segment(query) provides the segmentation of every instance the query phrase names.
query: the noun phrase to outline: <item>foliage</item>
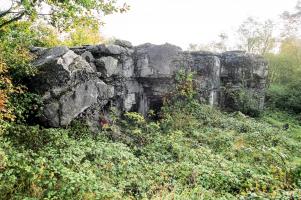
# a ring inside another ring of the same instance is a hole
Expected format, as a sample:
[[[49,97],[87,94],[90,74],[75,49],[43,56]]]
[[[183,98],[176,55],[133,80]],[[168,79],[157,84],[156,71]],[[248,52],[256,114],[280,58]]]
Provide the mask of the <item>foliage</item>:
[[[55,28],[48,24],[43,22],[39,22],[35,23],[32,23],[30,26],[30,31],[34,33],[33,37],[33,39],[34,37],[36,42],[31,46],[48,47],[53,47],[63,45],[62,42],[62,40],[60,40],[58,31]]]
[[[6,119],[12,120],[15,118],[13,117],[11,109],[8,108],[8,96],[14,92],[15,91],[10,77],[7,74],[8,71],[6,63],[3,60],[1,54],[0,56],[0,121]]]
[[[34,75],[36,71],[30,64],[30,62],[33,58],[28,49],[31,46],[37,44],[37,39],[36,41],[35,34],[30,29],[30,23],[24,22],[20,22],[11,25],[11,26],[5,28],[5,30],[0,31],[0,39],[1,37],[0,50],[1,50],[3,59],[7,66],[9,73],[13,79],[15,83],[20,83],[25,77]]]
[[[68,46],[78,46],[90,44],[99,44],[104,42],[104,39],[100,36],[99,29],[99,25],[97,21],[87,20],[87,18],[81,18],[74,22],[74,26],[73,30],[71,30],[69,34],[69,38],[66,39],[62,42]]]
[[[28,22],[18,22],[6,27],[0,33],[1,42],[0,47],[1,73],[0,71],[1,80],[0,84],[1,94],[1,118],[7,120],[16,120],[19,122],[24,122],[34,115],[38,110],[41,103],[38,96],[34,94],[28,93],[25,84],[27,79],[35,74],[36,70],[30,63],[33,58],[28,49],[32,45],[38,44],[38,41]]]
[[[269,106],[272,106],[276,108],[294,112],[300,113],[301,109],[300,110],[301,96],[300,89],[301,61],[301,44],[300,39],[296,38],[286,38],[282,43],[280,51],[278,54],[273,54],[266,56],[269,61],[269,80],[270,86],[267,92],[267,98]]]
[[[11,94],[9,104],[13,111],[13,114],[16,118],[15,122],[21,123],[25,123],[31,124],[36,123],[37,117],[39,117],[42,105],[42,100],[40,96],[36,94],[26,91],[28,92],[17,93]]]
[[[194,97],[194,92],[192,74],[181,71],[177,76],[177,92],[173,93],[172,99],[166,103],[162,109],[160,121],[149,121],[139,114],[130,112],[125,113],[122,118],[118,118],[115,109],[111,112],[112,125],[106,128],[98,135],[90,133],[88,127],[80,122],[75,122],[69,129],[46,129],[42,127],[14,124],[6,128],[0,142],[0,191],[4,199],[26,198],[41,199],[143,199],[271,199],[278,198],[282,199],[297,198],[301,195],[300,176],[301,157],[300,146],[301,126],[293,116],[278,112],[269,111],[256,120],[238,112],[229,114],[224,113],[206,105],[202,105]]]
[[[269,62],[269,80],[270,84],[283,84],[285,85],[293,82],[299,80],[299,78],[301,74],[301,59],[300,61],[301,55],[301,42],[299,38],[293,37],[294,38],[289,38],[282,41],[280,48],[280,50],[278,54],[270,54],[266,55],[266,57]]]
[[[176,80],[176,86],[175,91],[178,96],[190,99],[192,99],[195,95],[196,94],[193,79],[194,73],[186,71],[183,68],[176,73],[175,82]]]
[[[294,82],[287,85],[285,85],[275,84],[270,87],[267,93],[267,102],[270,107],[272,107],[288,111],[290,112],[301,113],[301,92],[300,94],[301,88],[301,80]]]
[[[113,138],[106,135],[91,136],[80,122],[68,129],[47,129],[36,126],[19,125],[15,124],[9,128],[1,138],[0,147],[0,191],[4,199],[26,198],[41,199],[74,199],[221,199],[265,199],[298,197],[300,193],[300,138],[301,128],[293,118],[280,113],[267,112],[262,118],[256,120],[240,114],[226,114],[193,100],[189,101],[177,101],[163,108],[163,118],[157,122],[148,121],[136,113],[126,113],[124,118],[117,120],[115,125],[119,127],[120,135],[127,135],[130,140],[124,142],[123,138]],[[283,130],[282,119],[291,119],[289,130]],[[85,136],[73,137],[85,132]],[[115,130],[106,130],[107,134],[111,133]]]
[[[241,113],[254,114],[256,110],[254,101],[257,97],[250,96],[247,91],[231,91],[237,98],[233,103],[240,112],[224,113],[197,101],[192,73],[182,70],[176,76],[176,91],[167,96],[158,121],[146,119],[138,113],[128,112],[121,116],[114,109],[110,114],[111,123],[98,134],[91,133],[88,126],[77,120],[70,127],[54,129],[30,124],[38,112],[41,105],[40,97],[27,91],[24,85],[26,79],[37,72],[29,63],[33,58],[28,49],[31,46],[54,46],[62,43],[57,36],[57,32],[70,26],[71,38],[64,44],[73,45],[80,45],[99,42],[98,28],[89,17],[94,8],[107,14],[117,11],[123,11],[123,7],[116,8],[115,1],[94,1],[90,0],[66,1],[27,1],[15,1],[19,6],[16,14],[2,15],[0,21],[0,93],[0,199],[298,199],[301,195],[301,151],[301,129],[299,117],[282,111],[269,110],[257,119],[251,118]],[[282,43],[280,55],[268,55],[275,61],[273,83],[281,83],[283,88],[270,89],[269,102],[277,108],[300,110],[300,83],[296,81],[299,68],[299,47],[295,40],[287,40]],[[57,30],[48,25],[32,24],[38,14],[38,5],[42,2],[46,2],[51,5],[51,9],[58,11],[50,16],[52,24]],[[249,49],[267,53],[270,47],[256,37],[256,43]],[[270,24],[266,24],[266,32],[259,31],[266,39],[270,39]],[[283,66],[291,66],[293,79],[285,75]],[[26,16],[28,20],[9,23],[10,19],[18,19],[18,15]],[[221,41],[219,48],[223,48],[225,37]],[[88,20],[82,19],[84,15]]]
[[[197,93],[196,92],[195,84],[194,79],[194,73],[189,71],[183,67],[175,74],[175,88],[170,93],[165,96],[163,100],[164,101],[163,103],[167,105],[176,101],[181,100],[185,100],[189,101],[195,98]]]
[[[251,53],[254,53],[263,55],[267,53],[272,49],[273,49],[275,41],[275,38],[273,38],[273,33],[274,25],[272,21],[268,20],[262,23],[250,17],[240,25],[240,26],[237,32],[241,40],[241,44],[239,48]]]
[[[74,21],[83,16],[86,16],[93,20],[95,19],[95,13],[108,15],[117,12],[124,12],[128,10],[129,6],[124,3],[121,7],[117,4],[116,0],[99,1],[91,0],[75,0],[71,1],[51,0],[16,0],[18,1],[7,0],[10,5],[11,5],[9,9],[1,12],[0,15],[0,29],[12,23],[25,18],[30,21],[34,21],[38,20],[38,17],[44,16],[48,20],[49,20],[51,25],[61,30],[65,30],[72,26]],[[46,9],[41,9],[47,5],[50,9],[50,11],[46,13],[40,12]]]
[[[269,62],[269,86],[267,93],[267,100],[268,106],[272,107],[275,109],[280,109],[285,110],[291,112],[300,113],[301,111],[300,107],[301,99],[300,86],[301,64],[301,41],[298,32],[300,27],[300,23],[301,11],[300,2],[298,1],[296,8],[294,12],[285,12],[281,15],[283,26],[280,41],[280,48],[278,53],[268,54],[265,56]]]
[[[188,50],[191,51],[209,51],[221,53],[227,51],[229,48],[228,43],[229,37],[225,32],[224,34],[223,32],[218,35],[218,39],[217,41],[213,41],[206,45],[193,44],[189,44],[189,46]]]
[[[299,34],[298,33],[300,27],[301,11],[301,1],[299,0],[298,0],[294,10],[293,12],[286,11],[281,14],[282,24],[283,24],[281,36],[285,39],[294,37]]]
[[[266,53],[265,57],[268,61],[269,65],[268,84],[269,87],[267,93],[267,105],[276,109],[280,109],[285,110],[291,112],[300,113],[300,107],[301,97],[300,88],[301,62],[301,45],[300,36],[298,33],[300,30],[300,26],[301,10],[300,1],[298,1],[294,11],[290,12],[286,11],[281,16],[281,34],[278,39],[279,47],[279,52],[270,53]]]
[[[228,107],[233,111],[239,111],[243,113],[252,117],[257,117],[260,115],[261,111],[259,105],[260,102],[259,95],[255,93],[244,88],[237,89],[225,88],[225,94]]]

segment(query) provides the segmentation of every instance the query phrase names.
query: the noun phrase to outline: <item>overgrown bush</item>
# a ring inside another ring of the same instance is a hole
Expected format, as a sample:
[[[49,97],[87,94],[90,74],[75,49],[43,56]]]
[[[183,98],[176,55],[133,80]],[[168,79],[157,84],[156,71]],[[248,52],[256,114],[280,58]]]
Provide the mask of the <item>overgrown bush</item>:
[[[8,74],[8,69],[6,64],[3,59],[2,55],[0,53],[0,121],[7,120],[14,120],[15,118],[16,117],[12,114],[12,110],[8,105],[9,95],[10,95],[16,91],[16,88],[13,86],[11,78]]]
[[[0,120],[14,121],[15,120],[24,122],[34,110],[38,110],[39,109],[34,107],[38,104],[38,98],[35,94],[26,93],[27,89],[25,85],[27,78],[34,75],[36,71],[34,67],[30,63],[34,57],[29,52],[28,48],[36,43],[34,33],[30,29],[30,23],[26,22],[17,22],[0,30],[0,70]]]
[[[299,80],[286,85],[281,85],[277,84],[271,85],[267,92],[267,102],[268,106],[291,112],[297,113],[301,113],[301,81]]]
[[[267,93],[267,105],[275,109],[279,109],[295,113],[301,113],[301,83],[300,79],[301,71],[301,62],[300,58],[301,54],[301,39],[295,36],[291,36],[282,41],[278,54],[269,54],[265,56],[269,62],[269,87]]]
[[[230,109],[233,111],[239,111],[250,116],[254,117],[258,117],[262,111],[259,106],[259,95],[254,92],[250,91],[246,90],[248,89],[242,88],[236,89],[226,88],[224,92],[225,94],[227,106],[228,108],[226,109]]]

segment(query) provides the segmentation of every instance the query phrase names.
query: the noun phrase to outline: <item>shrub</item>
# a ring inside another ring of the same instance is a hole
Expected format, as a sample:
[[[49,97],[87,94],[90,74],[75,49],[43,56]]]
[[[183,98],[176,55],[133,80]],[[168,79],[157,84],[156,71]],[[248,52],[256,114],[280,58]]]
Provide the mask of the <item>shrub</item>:
[[[20,123],[35,124],[40,114],[42,106],[42,100],[40,96],[36,94],[29,92],[25,92],[25,91],[21,93],[15,93],[10,96],[9,107],[13,110],[12,112],[16,118],[16,122]]]
[[[271,85],[267,92],[267,104],[271,107],[296,113],[300,113],[301,111],[301,81],[296,81],[285,85],[279,85],[275,84]]]
[[[9,137],[14,144],[19,147],[22,147],[30,149],[37,150],[41,148],[45,145],[49,143],[51,138],[49,134],[48,135],[48,131],[38,126],[35,126],[19,125],[16,124],[10,127],[9,127],[6,133],[7,137]]]
[[[237,89],[232,89],[227,88],[225,91],[226,103],[227,109],[233,110],[235,111],[239,111],[243,113],[253,117],[257,117],[261,114],[261,110],[259,106],[259,95],[252,91],[248,91],[248,90],[243,88]]]
[[[28,77],[34,75],[36,71],[34,67],[32,67],[30,63],[33,58],[28,49],[28,47],[34,44],[33,34],[30,30],[30,23],[26,22],[18,22],[12,24],[4,29],[0,29],[0,40],[1,38],[0,47],[0,118],[8,120],[15,120],[16,116],[19,120],[23,120],[28,117],[23,115],[28,115],[27,111],[32,108],[28,105],[34,102],[28,102],[29,96],[33,97],[33,94],[25,94],[26,88],[24,85],[24,80]],[[18,100],[17,101],[16,97],[23,97]],[[21,99],[23,98],[24,102],[23,103]]]
[[[15,116],[12,114],[12,110],[8,107],[8,101],[9,95],[15,92],[15,89],[12,83],[12,81],[10,77],[7,73],[8,71],[7,66],[3,59],[1,53],[0,55],[0,120],[4,120],[5,119],[10,120],[14,120]]]

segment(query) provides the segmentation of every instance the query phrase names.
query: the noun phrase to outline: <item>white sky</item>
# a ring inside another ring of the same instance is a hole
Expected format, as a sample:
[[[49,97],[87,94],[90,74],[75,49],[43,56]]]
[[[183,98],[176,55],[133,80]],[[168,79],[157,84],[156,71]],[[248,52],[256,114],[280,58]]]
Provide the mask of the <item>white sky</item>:
[[[105,16],[103,20],[106,24],[102,29],[102,34],[106,37],[114,37],[130,41],[135,45],[148,42],[156,44],[161,44],[167,42],[174,44],[186,49],[190,43],[201,44],[205,44],[211,41],[217,40],[217,35],[222,32],[228,33],[231,39],[231,34],[236,31],[238,26],[249,16],[264,20],[269,18],[274,19],[285,10],[293,10],[298,0],[119,0],[120,2],[125,1],[132,7],[127,13]],[[10,5],[8,0],[0,0],[0,12]]]
[[[107,16],[103,19],[106,24],[102,29],[102,33],[107,37],[114,37],[130,41],[135,45],[147,42],[157,44],[161,44],[167,42],[180,46],[185,50],[190,43],[207,43],[216,39],[218,34],[222,32],[233,33],[242,22],[249,16],[264,20],[269,18],[274,19],[285,10],[293,10],[298,0],[128,0],[126,1],[131,7],[130,11],[124,14],[116,14]]]
[[[0,0],[0,12],[4,10],[5,10],[9,9],[11,5],[11,1],[7,0]]]

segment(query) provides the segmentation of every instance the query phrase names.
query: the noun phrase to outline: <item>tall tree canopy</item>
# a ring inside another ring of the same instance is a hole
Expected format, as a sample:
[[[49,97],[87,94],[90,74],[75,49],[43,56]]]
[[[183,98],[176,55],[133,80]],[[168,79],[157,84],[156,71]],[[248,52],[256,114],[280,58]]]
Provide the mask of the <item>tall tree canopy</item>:
[[[44,16],[50,23],[52,25],[60,30],[64,30],[70,27],[76,19],[80,18],[84,16],[88,18],[95,19],[96,16],[101,14],[106,15],[111,14],[117,12],[124,12],[128,10],[129,6],[125,3],[120,6],[116,0],[7,0],[8,5],[9,3],[9,8],[0,12],[0,28],[1,28],[11,23],[19,20],[23,18],[34,21],[37,20],[37,16]]]
[[[271,20],[267,20],[263,23],[258,21],[253,18],[249,17],[240,26],[237,32],[241,41],[238,47],[238,48],[246,51],[249,52],[263,55],[270,51],[274,47],[275,39],[273,36],[274,24]]]
[[[300,30],[301,22],[301,1],[299,0],[296,5],[295,8],[295,10],[291,12],[287,11],[286,11],[282,13],[281,17],[283,24],[281,36],[284,38],[284,39],[293,37],[292,38],[296,37],[296,36]]]

